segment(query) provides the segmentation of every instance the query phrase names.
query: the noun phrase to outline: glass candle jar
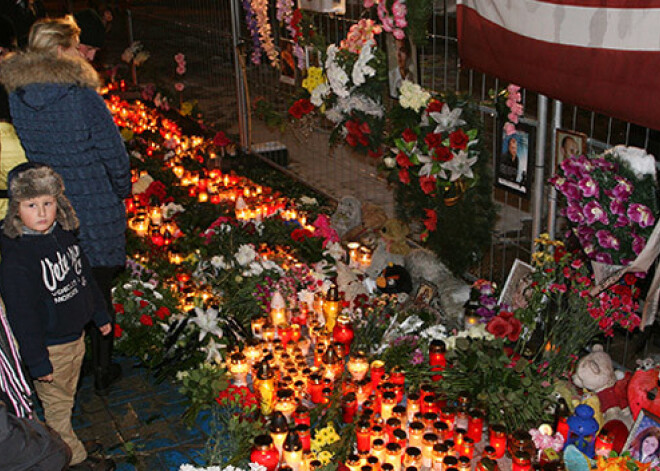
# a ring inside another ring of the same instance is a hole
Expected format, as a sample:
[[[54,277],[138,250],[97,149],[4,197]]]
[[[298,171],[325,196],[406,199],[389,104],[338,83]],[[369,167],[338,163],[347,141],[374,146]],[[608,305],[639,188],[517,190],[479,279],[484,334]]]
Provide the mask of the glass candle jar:
[[[407,420],[409,423],[414,421],[414,414],[421,411],[420,402],[420,394],[416,392],[412,392],[407,396],[406,407],[406,412]]]
[[[472,438],[465,436],[460,446],[458,447],[458,451],[461,456],[467,456],[470,460],[474,457],[475,443]]]
[[[421,413],[427,413],[431,412],[434,413],[439,413],[438,409],[436,405],[436,399],[434,394],[426,395],[421,401]]]
[[[372,389],[375,390],[380,386],[382,378],[385,374],[385,363],[380,360],[374,360],[370,366],[372,386]]]
[[[424,424],[418,421],[415,421],[410,424],[408,428],[409,438],[409,446],[416,447],[422,447],[422,438],[426,430]]]
[[[489,445],[495,449],[495,459],[499,459],[503,457],[506,451],[507,440],[506,431],[505,427],[500,424],[494,424],[490,426],[489,437]]]
[[[398,418],[404,426],[408,423],[407,422],[406,407],[401,404],[396,404],[392,410],[392,417]]]
[[[341,345],[341,351],[340,356],[345,357],[350,351],[350,347],[354,337],[354,330],[349,317],[343,314],[338,316],[336,323],[332,331],[334,341]]]
[[[288,433],[288,434],[284,442],[283,447],[282,460],[287,466],[291,467],[292,471],[300,471],[303,463],[303,446],[297,431],[293,430]]]
[[[278,452],[273,443],[272,438],[268,435],[263,434],[255,437],[253,447],[250,456],[250,461],[266,467],[266,471],[275,471],[279,462],[280,457]]]
[[[458,459],[458,463],[457,467],[458,471],[471,471],[472,466],[471,465],[471,459],[466,456],[460,456]]]
[[[483,428],[485,415],[483,411],[479,409],[471,409],[468,414],[469,419],[467,436],[471,438],[475,443],[480,443],[482,439],[483,432]]]
[[[534,455],[536,450],[534,445],[530,434],[525,430],[521,429],[513,432],[509,438],[508,443],[507,449],[510,457],[513,457],[518,452],[526,452],[530,456]]]
[[[443,470],[447,470],[450,468],[457,468],[458,464],[458,458],[454,456],[448,455],[443,460]]]
[[[308,383],[308,391],[311,401],[315,404],[321,403],[323,398],[322,391],[324,387],[323,378],[321,374],[317,373],[314,373],[310,375]]]
[[[361,462],[360,457],[356,454],[349,454],[344,464],[348,469],[350,471],[359,471],[361,466]]]
[[[394,430],[401,428],[402,425],[400,420],[396,418],[392,417],[390,417],[386,423],[385,427],[387,434],[387,441],[394,441],[395,439],[393,435]]]
[[[448,438],[447,435],[448,427],[446,423],[440,420],[439,420],[433,423],[433,432],[437,435],[438,435],[438,440],[443,441]]]
[[[378,439],[372,441],[371,450],[371,454],[377,458],[382,465],[385,461],[386,455],[386,442],[382,439],[378,438]]]
[[[371,467],[372,471],[380,471],[380,462],[375,456],[371,455],[367,458],[367,465]]]
[[[298,433],[303,448],[303,452],[309,452],[311,448],[311,439],[310,426],[306,424],[299,424],[295,427],[295,431]]]
[[[356,434],[357,448],[358,452],[362,451],[362,452],[371,450],[371,427],[369,422],[365,420],[362,420],[357,423],[356,430]]]
[[[295,409],[293,417],[294,421],[297,425],[302,424],[306,425],[311,426],[310,412],[308,408],[301,404]]]
[[[369,363],[366,354],[362,351],[358,351],[350,356],[349,360],[347,364],[347,369],[349,373],[355,382],[359,382],[364,379],[369,369]]]
[[[403,464],[404,468],[412,466],[417,468],[421,468],[422,464],[422,454],[420,448],[412,446],[408,446],[405,450],[403,458]]]
[[[432,461],[432,469],[435,471],[443,471],[444,460],[447,455],[448,450],[447,446],[443,443],[437,443],[433,446]]]
[[[404,429],[398,428],[392,431],[392,438],[394,442],[398,443],[402,448],[403,449],[405,449],[408,439],[407,434]]]
[[[432,467],[433,461],[433,447],[438,441],[438,436],[434,433],[424,433],[422,440],[422,467],[429,469],[428,468]]]
[[[344,423],[352,423],[357,412],[357,400],[355,392],[348,392],[343,396],[341,400],[342,414],[342,418]]]
[[[516,451],[512,457],[512,471],[530,471],[532,468],[530,455],[524,451]]]
[[[392,412],[395,405],[397,404],[396,399],[396,393],[389,391],[385,391],[382,396],[381,407],[381,417],[386,421],[392,416]]]
[[[438,419],[438,414],[432,412],[428,412],[423,414],[422,415],[422,421],[424,424],[426,430],[429,431],[433,431],[433,425]]]
[[[401,471],[402,455],[403,451],[400,445],[395,442],[391,442],[386,445],[386,449],[385,462],[391,464],[393,467],[393,471]]]
[[[381,440],[384,444],[389,441],[387,433],[384,426],[376,424],[372,426],[372,431],[371,436],[372,448],[376,440]]]

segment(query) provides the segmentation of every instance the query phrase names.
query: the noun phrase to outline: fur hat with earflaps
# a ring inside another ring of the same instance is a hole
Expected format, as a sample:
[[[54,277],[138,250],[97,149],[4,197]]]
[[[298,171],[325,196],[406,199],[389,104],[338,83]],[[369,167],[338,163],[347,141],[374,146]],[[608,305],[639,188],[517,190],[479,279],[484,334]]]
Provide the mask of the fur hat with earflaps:
[[[56,220],[64,230],[70,231],[75,230],[79,227],[79,221],[71,204],[64,194],[64,184],[60,175],[47,165],[32,162],[28,162],[17,166],[9,172],[7,184],[9,201],[8,211],[3,223],[3,234],[10,238],[15,238],[23,235],[23,224],[19,215],[19,202],[41,196],[50,195],[56,198],[57,206]]]

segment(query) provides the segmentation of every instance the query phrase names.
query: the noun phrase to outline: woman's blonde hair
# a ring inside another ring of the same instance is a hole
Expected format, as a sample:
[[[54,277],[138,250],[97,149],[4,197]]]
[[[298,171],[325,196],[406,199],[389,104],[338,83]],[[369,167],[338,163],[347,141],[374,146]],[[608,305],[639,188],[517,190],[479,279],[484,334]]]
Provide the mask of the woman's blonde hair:
[[[35,52],[47,52],[56,53],[58,47],[68,49],[77,44],[81,30],[78,26],[73,16],[69,15],[62,18],[50,18],[42,19],[34,23],[30,30],[28,42],[28,49]]]

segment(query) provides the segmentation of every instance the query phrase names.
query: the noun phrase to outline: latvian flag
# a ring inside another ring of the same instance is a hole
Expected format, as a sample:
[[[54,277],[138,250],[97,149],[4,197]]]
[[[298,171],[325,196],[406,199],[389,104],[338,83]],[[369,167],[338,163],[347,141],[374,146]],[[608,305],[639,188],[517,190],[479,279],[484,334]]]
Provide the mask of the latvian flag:
[[[462,65],[491,75],[559,100],[644,126],[660,130],[660,0],[458,0],[457,10],[459,50]]]

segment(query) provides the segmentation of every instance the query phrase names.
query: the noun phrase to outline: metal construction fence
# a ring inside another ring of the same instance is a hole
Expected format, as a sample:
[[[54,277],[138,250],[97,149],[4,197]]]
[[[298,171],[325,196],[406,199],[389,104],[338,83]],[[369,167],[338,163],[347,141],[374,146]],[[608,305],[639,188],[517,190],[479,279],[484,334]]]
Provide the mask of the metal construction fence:
[[[253,150],[286,149],[289,171],[311,186],[337,199],[347,195],[380,205],[390,214],[394,214],[393,195],[372,159],[354,153],[342,146],[331,148],[328,143],[329,130],[317,123],[275,130],[253,116],[252,109],[255,102],[262,98],[277,111],[286,112],[296,92],[296,87],[281,81],[280,72],[270,66],[265,58],[260,66],[249,62],[251,42],[239,0],[134,0],[129,8],[127,25],[133,40],[141,41],[151,53],[151,67],[157,70],[172,70],[171,74],[159,73],[157,78],[149,77],[146,66],[137,73],[141,81],[159,80],[164,87],[181,80],[186,86],[181,99],[195,99],[207,122],[219,129],[248,136]],[[557,128],[586,133],[588,152],[599,152],[612,145],[623,144],[647,148],[652,153],[657,153],[655,136],[656,132],[573,106],[567,106],[528,90],[522,90],[526,113],[523,122],[536,130],[535,162],[529,164],[535,181],[530,195],[525,198],[494,187],[493,195],[498,204],[499,216],[490,247],[480,266],[469,275],[503,282],[516,257],[528,262],[531,255],[534,237],[545,230],[555,234],[556,196],[545,182],[554,171],[555,137]],[[479,103],[488,146],[494,162],[502,126],[493,107],[490,92],[507,86],[496,78],[461,67],[456,34],[455,0],[435,0],[427,44],[416,51],[420,84],[433,91],[466,93]],[[315,14],[315,25],[328,42],[337,42],[345,36],[351,25],[366,14],[360,0],[346,0],[346,15]],[[173,55],[179,52],[186,54],[187,72],[182,76],[176,76]],[[243,113],[250,117],[243,126],[238,118]],[[628,336],[625,337],[624,358],[629,354]],[[279,30],[273,27],[277,43]],[[272,25],[278,24],[271,16]]]

